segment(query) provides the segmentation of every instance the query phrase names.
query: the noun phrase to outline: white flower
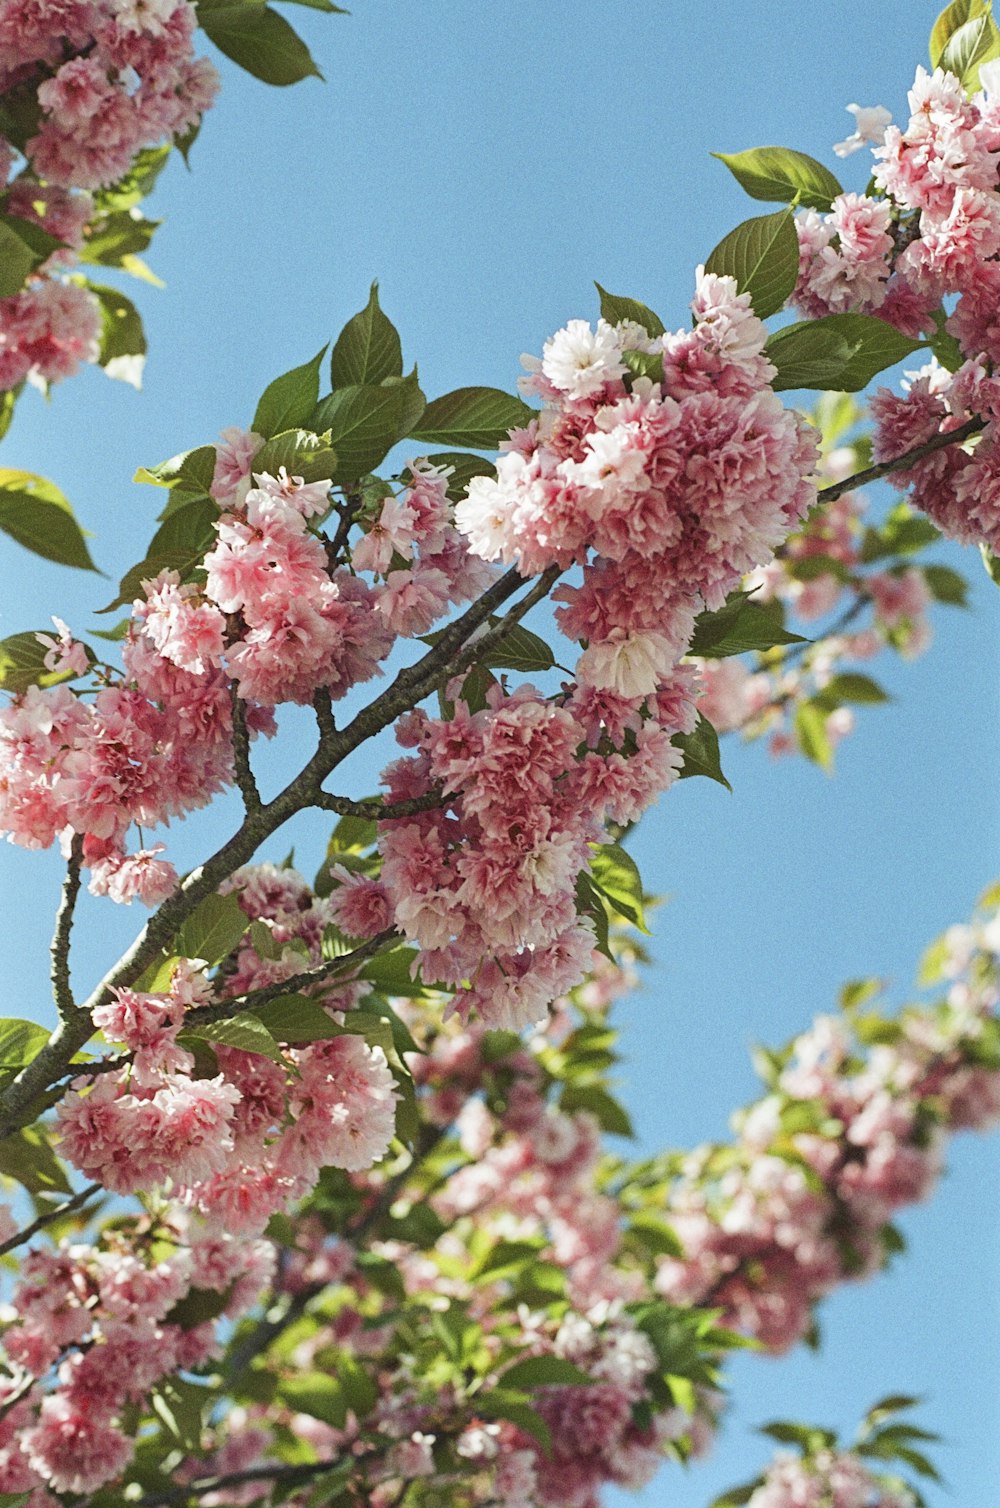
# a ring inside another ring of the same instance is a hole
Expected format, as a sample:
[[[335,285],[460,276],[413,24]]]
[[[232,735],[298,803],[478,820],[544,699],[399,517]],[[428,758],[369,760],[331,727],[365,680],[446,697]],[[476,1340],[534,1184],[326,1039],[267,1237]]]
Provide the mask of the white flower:
[[[833,149],[838,156],[845,157],[859,150],[867,143],[880,146],[884,141],[885,132],[892,120],[891,112],[881,106],[861,107],[856,104],[850,104],[846,108],[855,118],[855,131],[844,141],[834,144]]]
[[[574,398],[585,398],[599,391],[604,384],[622,376],[627,369],[621,359],[621,348],[618,335],[612,326],[601,318],[595,333],[585,320],[572,320],[546,342],[543,351],[542,369],[546,377],[554,386]]]

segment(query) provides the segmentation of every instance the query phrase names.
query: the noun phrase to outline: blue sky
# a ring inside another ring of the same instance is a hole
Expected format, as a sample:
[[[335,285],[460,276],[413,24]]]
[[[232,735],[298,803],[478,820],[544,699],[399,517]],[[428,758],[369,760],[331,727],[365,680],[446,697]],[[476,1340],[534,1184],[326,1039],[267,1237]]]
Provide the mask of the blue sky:
[[[521,351],[534,351],[566,319],[597,314],[592,280],[653,305],[670,327],[684,325],[695,266],[736,222],[758,211],[709,153],[777,143],[813,153],[859,190],[868,173],[861,157],[838,166],[830,147],[852,128],[844,105],[885,103],[898,117],[936,12],[916,0],[733,3],[519,0],[484,8],[459,0],[357,0],[350,19],[293,8],[327,79],[272,91],[218,59],[225,87],[192,153],[192,172],[173,162],[149,208],[166,219],[149,257],[167,290],[131,285],[147,324],[151,353],[142,395],[91,371],[57,389],[49,406],[29,392],[4,447],[4,465],[42,471],[63,486],[94,535],[94,556],[112,579],[144,554],[159,496],[130,482],[133,471],[247,421],[270,377],[310,357],[365,300],[373,276],[429,396],[472,382],[513,387]],[[1000,599],[972,554],[946,546],[938,556],[973,578],[972,611],[939,610],[931,654],[882,675],[895,701],[863,713],[831,780],[800,760],[773,765],[762,748],[724,747],[733,796],[707,781],[683,782],[649,816],[634,845],[648,888],[671,897],[654,919],[653,968],[625,1011],[625,1092],[646,1150],[724,1136],[728,1111],[754,1092],[747,1051],[751,1041],[781,1042],[834,1002],[841,980],[870,973],[890,975],[903,995],[923,944],[969,909],[998,866],[1000,823],[994,777]],[[997,1143],[965,1137],[955,1144],[951,1172],[932,1204],[903,1221],[913,1249],[890,1276],[837,1295],[824,1308],[824,1351],[773,1362],[746,1356],[734,1367],[735,1404],[714,1459],[686,1474],[667,1468],[638,1502],[692,1508],[756,1470],[767,1451],[748,1431],[768,1418],[796,1416],[847,1427],[882,1392],[928,1394],[920,1421],[948,1437],[940,1458],[951,1491],[927,1493],[932,1507],[993,1508],[999,1460]],[[7,926],[9,1014],[45,1014],[48,942],[60,871],[56,860],[3,846],[0,883]],[[54,610],[86,632],[114,583],[52,567],[7,545],[0,633],[43,627]],[[86,903],[76,964],[81,986],[103,970],[140,920],[135,912]],[[171,833],[172,857],[185,866],[230,829],[235,809],[224,803]],[[293,834],[306,873],[317,863],[325,833],[300,822]],[[384,751],[354,771],[358,790],[372,788]],[[292,745],[312,735],[295,715],[284,724]],[[272,752],[264,779],[280,773]]]

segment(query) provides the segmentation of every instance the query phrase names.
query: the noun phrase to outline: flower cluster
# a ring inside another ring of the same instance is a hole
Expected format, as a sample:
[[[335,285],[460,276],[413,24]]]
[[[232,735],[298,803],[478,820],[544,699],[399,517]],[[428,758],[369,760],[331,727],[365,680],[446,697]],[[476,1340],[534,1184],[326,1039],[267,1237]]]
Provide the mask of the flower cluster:
[[[38,226],[55,239],[54,250],[35,269],[23,291],[0,301],[0,390],[14,388],[26,378],[47,384],[73,373],[79,363],[97,361],[101,329],[100,304],[94,294],[61,276],[74,262],[98,207],[90,194],[124,179],[142,149],[180,138],[195,129],[214,98],[219,83],[212,63],[193,57],[194,6],[186,0],[72,0],[55,6],[38,1],[4,0],[0,7],[0,94],[8,120],[15,122],[16,146],[0,136],[0,187],[7,184],[11,169],[21,165],[6,194],[4,209],[15,231],[21,221]]]
[[[905,130],[889,123],[888,112],[868,124],[875,158],[874,185],[882,197],[840,193],[825,216],[812,209],[797,217],[801,266],[794,300],[808,317],[850,311],[877,314],[911,336],[934,331],[933,315],[944,295],[961,295],[958,309],[948,322],[967,356],[994,355],[987,338],[991,290],[995,296],[1000,242],[1000,196],[997,191],[1000,147],[1000,67],[989,62],[980,69],[982,89],[970,100],[957,77],[939,68],[931,75],[919,67],[909,97],[911,115]]]
[[[596,331],[577,319],[547,341],[541,361],[526,359],[532,374],[521,385],[544,402],[540,419],[512,437],[499,461],[497,478],[474,478],[456,519],[477,555],[516,563],[523,574],[583,563],[583,585],[561,587],[560,625],[570,637],[589,641],[577,674],[584,684],[632,697],[650,692],[683,652],[700,606],[719,607],[744,573],[764,563],[815,499],[810,477],[817,453],[808,425],[784,408],[768,386],[775,370],[762,353],[766,333],[734,279],[698,272],[692,331],[653,337],[639,324],[599,322]]]
[[[15,1319],[5,1327],[6,1356],[23,1379],[2,1384],[11,1404],[0,1424],[0,1492],[31,1493],[32,1508],[49,1508],[58,1501],[49,1493],[88,1493],[122,1475],[135,1449],[121,1415],[134,1413],[158,1381],[179,1369],[190,1371],[218,1354],[214,1325],[207,1321],[210,1313],[233,1320],[251,1307],[274,1273],[274,1250],[266,1240],[247,1241],[208,1227],[178,1207],[167,1207],[154,1219],[129,1217],[96,1245],[64,1244],[54,1251],[33,1250],[25,1261],[14,1297]],[[198,1290],[216,1291],[225,1297],[199,1320]]]
[[[770,1094],[737,1117],[738,1140],[731,1147],[702,1147],[688,1157],[669,1197],[669,1216],[684,1255],[664,1258],[655,1281],[658,1291],[677,1302],[718,1304],[730,1324],[757,1338],[770,1352],[783,1352],[809,1331],[815,1301],[840,1282],[869,1274],[883,1264],[893,1245],[887,1224],[898,1209],[929,1194],[941,1169],[946,1133],[962,1128],[986,1128],[1000,1121],[1000,1065],[996,1016],[1000,928],[996,914],[976,926],[950,931],[937,970],[955,976],[946,1000],[932,1012],[915,1006],[888,1021],[872,1015],[823,1016],[776,1061]]]

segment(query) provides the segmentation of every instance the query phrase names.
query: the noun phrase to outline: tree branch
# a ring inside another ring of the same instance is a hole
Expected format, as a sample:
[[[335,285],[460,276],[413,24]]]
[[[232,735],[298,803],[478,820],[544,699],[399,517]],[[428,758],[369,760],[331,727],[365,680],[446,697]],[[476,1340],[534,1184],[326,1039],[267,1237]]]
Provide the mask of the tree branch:
[[[232,741],[234,760],[234,780],[242,795],[246,814],[261,810],[262,802],[250,762],[250,742],[246,719],[246,705],[239,695],[236,683],[231,682]]]
[[[19,1128],[36,1095],[65,1074],[73,1056],[92,1035],[91,1011],[107,1001],[113,988],[128,986],[155,960],[196,906],[238,868],[250,860],[262,843],[298,812],[312,805],[326,778],[349,755],[429,694],[454,671],[453,663],[468,640],[496,610],[524,584],[524,578],[513,568],[497,581],[444,631],[437,643],[414,664],[400,671],[390,686],[343,730],[328,732],[307,764],[272,801],[247,814],[238,831],[202,865],[195,868],[154,914],[132,944],[92,991],[71,1022],[63,1019],[47,1044],[0,1095],[0,1141]],[[552,568],[502,621],[498,636],[516,623],[549,588],[560,572]],[[462,663],[475,658],[482,645],[490,646],[497,630],[492,630],[464,653]]]
[[[30,1225],[19,1231],[0,1245],[1,1256],[30,1240],[34,1235],[72,1211],[80,1207],[95,1194],[104,1192],[103,1186],[95,1181],[72,1197],[38,1218]]]
[[[951,431],[939,433],[926,442],[898,457],[869,467],[843,480],[819,489],[818,498],[821,503],[831,502],[860,487],[881,479],[895,472],[906,469],[923,459],[951,445],[960,443],[986,428],[986,422],[981,416],[975,416]]]
[[[80,888],[83,836],[74,833],[51,945],[51,979],[54,999],[60,1016],[64,1019],[75,1017],[77,1006],[72,994],[69,966],[70,940],[75,907]]]
[[[393,803],[385,802],[378,798],[367,800],[354,800],[321,790],[313,803],[316,807],[333,812],[341,816],[351,816],[380,821],[407,817],[441,807],[448,798],[437,788],[421,796]]]
[[[334,978],[342,972],[348,971],[379,952],[385,944],[399,939],[399,935],[394,928],[387,928],[349,952],[285,979],[242,995],[188,1010],[183,1017],[183,1027],[202,1025],[227,1019],[246,1011],[252,1011],[273,1000]]]
[[[310,1482],[317,1476],[333,1470],[343,1462],[343,1456],[318,1462],[290,1465],[272,1462],[234,1472],[208,1477],[197,1478],[188,1484],[166,1488],[135,1500],[135,1508],[169,1508],[215,1491],[257,1481],[293,1486]]]

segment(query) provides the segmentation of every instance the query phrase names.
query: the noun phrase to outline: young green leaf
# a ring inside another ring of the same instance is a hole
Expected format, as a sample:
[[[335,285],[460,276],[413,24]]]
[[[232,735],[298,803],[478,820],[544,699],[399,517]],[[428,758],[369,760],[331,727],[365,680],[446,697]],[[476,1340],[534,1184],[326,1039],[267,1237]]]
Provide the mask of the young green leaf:
[[[342,483],[354,481],[375,469],[393,446],[409,434],[425,409],[425,399],[414,372],[404,379],[389,381],[380,385],[355,385],[339,388],[315,407],[310,422],[317,431],[328,431],[337,459],[334,479]]]
[[[377,385],[388,377],[403,377],[403,364],[400,337],[395,327],[379,307],[377,281],[372,283],[369,301],[365,308],[350,319],[337,339],[331,356],[331,378],[333,389],[350,386]]]
[[[747,219],[729,233],[711,252],[705,264],[706,272],[735,277],[740,293],[750,293],[754,313],[762,320],[780,310],[794,290],[798,278],[799,248],[792,210],[787,209],[771,215]]]
[[[875,375],[912,354],[927,343],[910,339],[883,320],[863,314],[835,314],[786,326],[769,337],[764,352],[779,370],[771,386],[777,391],[801,388],[851,392],[862,391]]]
[[[629,921],[641,931],[648,934],[643,911],[643,889],[638,867],[629,853],[615,842],[596,846],[591,844],[590,876],[593,883],[614,912]]]
[[[0,467],[0,529],[26,548],[54,562],[92,571],[97,569],[88,551],[85,532],[77,522],[70,502],[53,483],[36,474]]]
[[[702,775],[712,779],[732,792],[731,784],[722,772],[718,734],[712,723],[699,714],[696,726],[690,734],[678,733],[672,739],[672,744],[683,752],[684,762],[678,773],[679,779]]]
[[[476,449],[496,450],[512,429],[524,427],[537,417],[536,413],[518,398],[497,389],[486,387],[468,387],[455,390],[429,403],[416,426],[409,431],[411,437],[423,443],[461,446]]]
[[[653,339],[665,333],[665,327],[657,315],[643,303],[630,298],[611,294],[598,283],[594,283],[600,296],[601,315],[608,323],[617,324],[624,322],[632,322],[640,325]]]
[[[237,1018],[203,1024],[192,1030],[191,1035],[204,1040],[266,1057],[276,1062],[283,1062],[281,1050],[267,1027],[254,1014],[244,1013]]]
[[[785,629],[781,620],[780,606],[757,602],[738,592],[719,610],[700,614],[687,653],[704,658],[723,658],[751,651],[763,651],[776,646],[809,642]]]
[[[320,365],[328,347],[324,346],[312,360],[288,371],[272,381],[265,390],[258,402],[251,427],[253,431],[268,439],[287,430],[306,425],[317,403],[319,391],[319,377]]]
[[[198,22],[219,50],[253,76],[275,86],[290,85],[310,76],[323,77],[305,44],[286,20],[259,0],[198,0]]]
[[[141,378],[147,345],[140,315],[132,302],[114,288],[89,283],[90,290],[97,296],[101,306],[102,330],[99,363],[110,376],[127,381],[137,388],[141,387]]]
[[[819,162],[807,154],[781,147],[761,147],[734,154],[718,153],[711,154],[726,165],[747,193],[754,199],[789,203],[795,201],[805,207],[829,211],[833,199],[844,191],[836,178]]]
[[[76,673],[71,670],[47,670],[43,662],[48,651],[34,632],[22,632],[0,640],[0,688],[15,694],[21,694],[32,685],[48,687],[73,679]],[[89,662],[93,662],[93,654],[85,647]],[[44,632],[52,633],[51,627]]]
[[[243,911],[235,894],[223,896],[213,893],[205,898],[183,924],[174,942],[174,950],[181,958],[202,958],[209,966],[218,963],[235,949],[250,924],[250,917]]]

